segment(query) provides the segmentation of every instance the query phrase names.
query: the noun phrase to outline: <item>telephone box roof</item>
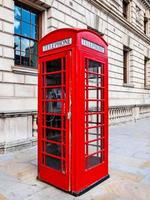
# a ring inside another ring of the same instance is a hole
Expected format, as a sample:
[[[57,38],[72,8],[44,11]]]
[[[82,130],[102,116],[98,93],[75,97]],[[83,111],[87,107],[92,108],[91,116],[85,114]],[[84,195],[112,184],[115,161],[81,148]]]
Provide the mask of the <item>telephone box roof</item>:
[[[107,42],[106,42],[101,35],[96,32],[92,30],[86,29],[72,28],[63,28],[61,29],[57,29],[51,32],[50,32],[42,38],[39,42],[41,42],[51,35],[56,34],[56,32],[60,34],[61,36],[61,34],[67,32],[65,33],[69,32],[73,34],[73,33],[76,34],[83,32],[93,33],[91,34],[98,36],[105,44],[106,45],[108,46]]]

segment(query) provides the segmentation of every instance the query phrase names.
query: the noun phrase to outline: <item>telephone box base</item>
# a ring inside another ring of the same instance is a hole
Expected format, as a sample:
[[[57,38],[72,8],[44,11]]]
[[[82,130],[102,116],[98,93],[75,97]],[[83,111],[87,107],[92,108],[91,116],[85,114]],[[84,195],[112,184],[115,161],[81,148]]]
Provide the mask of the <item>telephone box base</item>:
[[[111,177],[110,176],[108,173],[108,175],[99,180],[93,184],[83,190],[82,189],[79,193],[73,192],[68,192],[74,196],[76,196],[76,197],[81,195],[87,192],[93,188],[101,183]]]
[[[110,176],[108,173],[108,175],[99,180],[93,184],[88,187],[84,189],[79,192],[75,192],[63,190],[56,186],[49,183],[37,176],[37,180],[41,181],[53,186],[54,187],[65,192],[70,194],[76,197],[79,196],[80,196],[85,193],[92,189],[93,188],[101,183],[111,177]]]

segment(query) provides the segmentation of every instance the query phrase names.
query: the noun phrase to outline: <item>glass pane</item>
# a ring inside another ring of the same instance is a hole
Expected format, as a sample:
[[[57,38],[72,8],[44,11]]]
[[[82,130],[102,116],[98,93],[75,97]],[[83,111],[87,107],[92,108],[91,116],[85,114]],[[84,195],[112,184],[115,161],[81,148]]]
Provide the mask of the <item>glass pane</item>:
[[[60,102],[47,102],[46,105],[46,112],[49,113],[50,112],[61,113],[62,103]]]
[[[58,158],[53,158],[49,156],[46,156],[46,157],[45,161],[47,166],[55,169],[60,171],[61,169],[61,160],[57,159]]]
[[[57,59],[57,60],[50,61],[46,63],[46,70],[47,72],[60,71],[61,69],[61,64],[62,66],[61,61],[61,59]]]
[[[87,131],[91,133],[88,135],[88,141],[91,141],[96,139],[101,138],[101,128],[93,128],[91,129],[90,129]]]
[[[46,139],[51,140],[57,141],[60,142],[61,140],[61,131],[57,130],[52,130],[47,128],[46,131]]]
[[[31,35],[30,24],[23,22],[22,23],[22,35],[27,37],[31,37]]]
[[[20,50],[21,48],[21,44],[20,37],[16,36],[15,37],[14,49],[16,50]]]
[[[101,123],[101,117],[102,119],[101,114],[94,114],[92,115],[88,115],[87,118],[86,122],[88,123],[88,127],[96,126]]]
[[[103,159],[102,157],[104,152],[100,152],[103,150],[102,141],[103,132],[102,134],[104,120],[103,121],[104,117],[103,113],[98,113],[103,110],[103,106],[104,102],[99,100],[103,99],[103,97],[104,89],[100,88],[103,84],[103,77],[102,79],[103,73],[103,64],[93,60],[88,60],[87,58],[85,69],[86,69],[85,76],[85,95],[86,101],[85,106],[85,110],[87,114],[85,118],[85,128],[86,126],[85,133],[85,155],[86,157],[85,162],[85,166],[86,168],[90,168],[101,163],[102,163]],[[98,127],[101,125],[102,127]]]
[[[38,34],[36,26],[32,26],[31,24],[31,38],[36,39],[37,39],[37,36]]]
[[[21,18],[21,8],[17,6],[15,6],[14,10],[15,8],[14,13],[15,18],[20,20]]]
[[[35,13],[31,13],[31,23],[34,25],[38,24],[37,23],[37,15]]]
[[[88,112],[96,112],[101,111],[101,102],[99,101],[88,101]]]
[[[96,137],[101,137],[102,131],[102,127],[98,127],[94,128],[88,129],[88,135],[89,133],[88,137],[88,141],[92,139],[89,138],[94,137],[91,135],[99,135]]]
[[[50,115],[52,116],[47,115],[46,118],[46,126],[49,127],[61,128],[61,117],[60,116],[56,116]]]
[[[88,76],[90,77],[89,80],[89,85],[92,86],[102,86],[100,85],[101,81],[101,78],[96,75],[91,75],[93,76]]]
[[[21,52],[21,64],[27,66],[29,66],[29,54],[26,52]]]
[[[50,86],[55,85],[53,86],[57,85],[60,85],[61,83],[61,74],[60,73],[58,74],[47,75],[47,76],[46,80],[47,86]]]
[[[21,50],[24,51],[28,56],[29,54],[29,40],[25,38],[21,38]]]
[[[46,99],[49,100],[53,100],[52,102],[46,102],[46,110],[47,114],[48,112],[52,112],[61,113],[62,112],[62,108],[63,102],[58,101],[56,100],[62,99],[63,98],[62,89],[60,88],[55,89],[55,88],[53,89],[47,89],[46,95]],[[53,101],[55,100],[57,101]]]
[[[65,73],[58,73],[61,69],[65,68],[65,62],[64,58],[60,58],[62,59],[53,60],[53,61],[46,62],[46,72],[44,73],[50,73],[48,74],[44,74],[43,77],[45,77],[47,86],[45,89],[45,92],[43,96],[44,97],[46,110],[43,116],[45,119],[46,124],[43,125],[46,126],[46,139],[56,141],[64,143],[60,145],[58,144],[52,144],[52,142],[47,142],[46,145],[46,152],[53,155],[58,156],[65,157],[65,144],[65,139],[66,131],[65,133],[66,125],[66,119],[63,114],[65,106],[65,91],[65,87],[61,87],[62,83],[64,86],[65,82]],[[50,167],[55,169],[60,170],[63,172],[65,171],[65,161],[61,159],[59,160],[60,159],[51,158],[51,156],[47,157],[46,158],[46,165]],[[50,74],[52,72],[57,72],[56,73]],[[55,86],[58,85],[60,86]]]
[[[37,67],[37,56],[33,54],[30,54],[30,65],[33,67]]]
[[[15,51],[15,63],[16,65],[20,65],[20,51]]]
[[[62,89],[60,88],[54,89],[56,88],[52,89],[47,89],[46,95],[46,99],[48,100],[61,99],[66,98],[62,96]]]
[[[21,34],[21,22],[15,19],[14,24],[14,30],[15,34]]]
[[[30,12],[28,10],[22,9],[22,20],[26,22],[30,23]]]
[[[88,90],[88,98],[91,99],[101,99],[101,90],[99,89],[91,88],[91,86]]]
[[[30,40],[30,53],[38,55],[37,54],[37,50],[38,46],[37,48],[37,42],[36,42],[32,40]]]
[[[102,162],[102,158],[103,157],[99,156],[95,155],[97,156],[89,156],[86,160],[86,164],[85,162],[86,168],[90,168],[96,165],[97,165]]]
[[[91,154],[97,152],[99,150],[99,146],[98,141],[95,141],[95,142],[88,144],[88,153]]]
[[[52,154],[57,156],[61,156],[61,146],[59,144],[55,144],[47,142],[46,142],[45,146],[46,144],[46,153]]]
[[[101,68],[102,64],[98,62],[91,60],[89,60],[89,62],[88,71],[97,73],[101,74],[102,73]],[[92,75],[91,76],[92,78]]]

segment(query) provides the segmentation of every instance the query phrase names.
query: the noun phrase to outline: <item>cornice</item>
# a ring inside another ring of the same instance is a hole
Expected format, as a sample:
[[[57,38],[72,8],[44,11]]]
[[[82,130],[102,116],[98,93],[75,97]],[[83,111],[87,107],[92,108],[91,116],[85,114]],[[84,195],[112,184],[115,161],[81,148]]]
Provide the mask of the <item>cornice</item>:
[[[40,11],[43,11],[50,8],[50,1],[49,4],[45,1],[41,0],[14,0],[12,1],[17,2],[24,3],[35,8]]]
[[[150,0],[141,0],[142,3],[144,3],[144,5],[150,9]]]
[[[86,0],[89,2],[93,5],[99,9],[100,8],[101,8],[106,12],[108,16],[110,16],[120,23],[120,24],[130,31],[135,34],[143,40],[149,44],[150,44],[150,38],[144,34],[144,33],[139,30],[132,24],[128,21],[122,16],[117,13],[108,5],[103,1],[97,0]]]

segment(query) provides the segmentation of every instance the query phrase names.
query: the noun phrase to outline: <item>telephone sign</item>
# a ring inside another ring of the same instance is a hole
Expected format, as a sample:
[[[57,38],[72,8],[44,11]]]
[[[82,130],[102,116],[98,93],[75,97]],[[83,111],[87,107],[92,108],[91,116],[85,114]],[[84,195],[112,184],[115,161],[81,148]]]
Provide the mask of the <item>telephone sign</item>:
[[[72,38],[67,38],[69,39],[66,39],[59,41],[48,44],[43,46],[43,51],[46,51],[61,47],[69,45],[72,43]]]
[[[101,46],[97,44],[92,42],[85,39],[82,39],[81,41],[82,45],[83,45],[90,48],[100,52],[103,53],[104,53],[104,47]]]

